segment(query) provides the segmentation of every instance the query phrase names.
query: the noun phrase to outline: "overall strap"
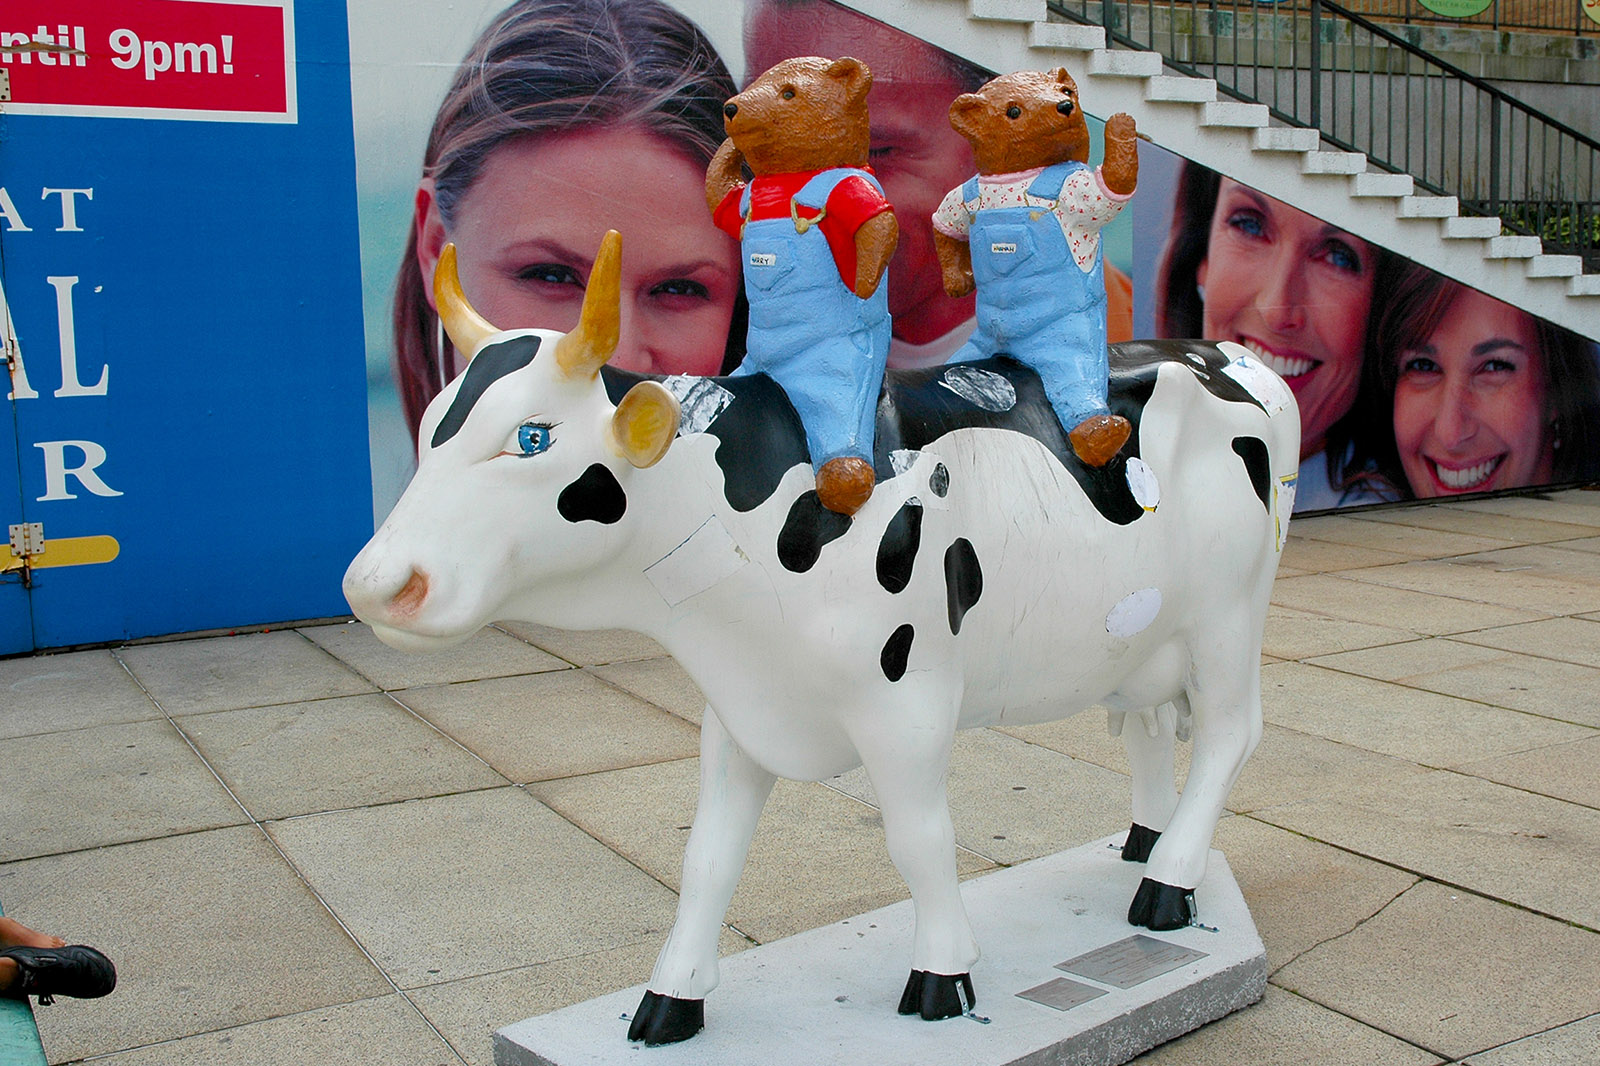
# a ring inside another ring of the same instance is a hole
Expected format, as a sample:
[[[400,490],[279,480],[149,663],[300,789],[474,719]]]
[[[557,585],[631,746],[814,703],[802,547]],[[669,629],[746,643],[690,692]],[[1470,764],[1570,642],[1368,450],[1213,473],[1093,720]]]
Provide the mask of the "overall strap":
[[[1064,184],[1075,172],[1088,169],[1087,164],[1069,160],[1046,168],[1030,184],[1025,193],[1029,196],[1055,201],[1059,199]]]

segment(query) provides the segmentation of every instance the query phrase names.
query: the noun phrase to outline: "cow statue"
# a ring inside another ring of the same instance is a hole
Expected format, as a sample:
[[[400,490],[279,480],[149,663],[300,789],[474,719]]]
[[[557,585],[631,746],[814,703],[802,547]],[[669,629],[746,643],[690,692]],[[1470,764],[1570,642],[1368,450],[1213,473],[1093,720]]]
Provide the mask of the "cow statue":
[[[422,421],[419,469],[403,497],[345,574],[344,591],[355,612],[392,646],[426,650],[462,641],[491,620],[512,619],[571,629],[622,627],[654,637],[705,692],[699,805],[687,845],[677,917],[628,1034],[651,1045],[689,1038],[703,1026],[703,999],[718,983],[718,934],[763,806],[778,777],[815,782],[863,765],[879,800],[889,853],[910,889],[916,916],[910,975],[899,1010],[931,1020],[960,1015],[974,1002],[970,971],[979,953],[960,897],[945,778],[957,729],[1048,722],[1097,704],[1146,723],[1122,730],[1133,767],[1133,826],[1123,858],[1148,862],[1128,919],[1151,930],[1185,926],[1225,798],[1262,731],[1259,658],[1269,595],[1292,506],[1299,449],[1299,414],[1287,386],[1242,346],[1195,341],[1132,342],[1112,348],[1110,406],[1134,426],[1123,451],[1099,469],[1077,460],[1033,371],[1005,358],[891,374],[878,407],[875,493],[852,518],[819,505],[801,423],[779,388],[763,375],[655,380],[605,367],[617,342],[619,237],[609,233],[596,260],[578,326],[568,335],[537,329],[499,331],[465,304],[448,249],[435,283],[441,317],[469,367],[431,403]],[[1180,797],[1173,788],[1173,724],[1193,734],[1192,766]]]

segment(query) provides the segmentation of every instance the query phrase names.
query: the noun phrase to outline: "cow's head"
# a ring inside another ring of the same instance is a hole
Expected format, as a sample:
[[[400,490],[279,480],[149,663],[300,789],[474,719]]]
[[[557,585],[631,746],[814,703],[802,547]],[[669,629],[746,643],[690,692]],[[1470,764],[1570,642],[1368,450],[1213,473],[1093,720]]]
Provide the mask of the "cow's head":
[[[626,484],[633,469],[651,466],[667,452],[678,428],[679,402],[656,382],[639,383],[614,407],[598,375],[618,342],[620,238],[613,230],[603,239],[586,290],[579,325],[568,335],[540,329],[499,330],[473,310],[460,289],[453,246],[445,247],[433,282],[439,314],[456,348],[468,356],[468,368],[430,403],[420,425],[418,471],[392,513],[347,570],[342,587],[352,608],[383,640],[400,648],[423,649],[461,641],[534,592],[557,597],[571,591],[567,583],[613,552],[625,526]]]

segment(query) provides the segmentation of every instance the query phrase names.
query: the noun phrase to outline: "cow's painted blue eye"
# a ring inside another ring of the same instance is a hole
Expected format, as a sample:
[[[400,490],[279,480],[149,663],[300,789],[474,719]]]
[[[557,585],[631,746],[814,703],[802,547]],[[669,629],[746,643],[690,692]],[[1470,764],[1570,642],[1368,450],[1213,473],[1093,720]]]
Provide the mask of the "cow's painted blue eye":
[[[531,456],[539,454],[547,450],[552,442],[551,428],[548,424],[529,422],[517,427],[517,444],[522,456]]]

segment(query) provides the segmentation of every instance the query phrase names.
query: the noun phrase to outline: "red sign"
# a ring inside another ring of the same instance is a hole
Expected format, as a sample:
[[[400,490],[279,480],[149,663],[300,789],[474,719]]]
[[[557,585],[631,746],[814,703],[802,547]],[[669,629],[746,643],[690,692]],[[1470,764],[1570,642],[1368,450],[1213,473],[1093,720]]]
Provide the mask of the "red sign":
[[[14,113],[287,121],[295,120],[292,0],[224,3],[201,0],[145,0],[139,4],[107,3],[103,0],[7,0],[0,8],[0,62],[10,73],[12,103],[6,108]]]

